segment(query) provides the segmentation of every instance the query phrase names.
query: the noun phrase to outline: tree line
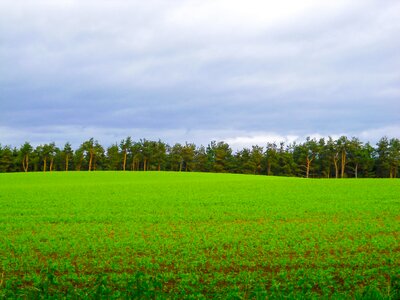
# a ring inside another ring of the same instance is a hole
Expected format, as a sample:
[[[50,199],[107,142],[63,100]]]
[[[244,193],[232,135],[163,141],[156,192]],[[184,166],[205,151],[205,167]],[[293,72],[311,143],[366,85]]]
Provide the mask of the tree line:
[[[287,144],[283,143],[268,143],[263,147],[257,145],[239,150],[234,152],[227,143],[213,141],[207,146],[197,146],[191,143],[168,145],[160,140],[156,141],[144,139],[136,141],[129,137],[106,148],[93,138],[82,143],[79,148],[74,150],[69,142],[60,149],[54,142],[33,147],[30,143],[26,142],[18,148],[9,146],[0,146],[0,172],[63,171],[73,170],[78,171],[112,170],[135,171],[168,171],[233,173],[320,178],[375,178],[395,178],[399,177],[400,155],[400,139],[383,137],[374,147],[369,142],[363,143],[357,138],[343,136],[335,140],[330,137],[318,139],[308,137],[304,142]]]

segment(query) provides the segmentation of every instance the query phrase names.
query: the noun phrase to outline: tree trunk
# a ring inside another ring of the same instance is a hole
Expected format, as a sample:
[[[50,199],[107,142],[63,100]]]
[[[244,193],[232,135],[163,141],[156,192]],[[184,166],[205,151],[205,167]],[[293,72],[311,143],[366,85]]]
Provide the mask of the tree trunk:
[[[271,164],[268,160],[267,167],[267,175],[270,176],[271,172]]]
[[[346,153],[343,149],[342,151],[341,167],[341,178],[344,178],[345,171],[346,157]]]
[[[46,172],[47,163],[47,159],[45,156],[43,166],[43,172]]]
[[[146,171],[147,169],[147,159],[144,159],[144,162],[143,171]]]
[[[26,155],[23,157],[22,164],[24,172],[27,172],[25,164],[26,156]]]
[[[311,162],[307,156],[306,172],[306,178],[309,178],[309,174],[310,166]]]
[[[315,157],[314,156],[310,158],[309,157],[305,158],[307,159],[306,163],[307,161],[306,170],[306,178],[309,178],[309,173],[312,161],[313,161]]]
[[[67,153],[66,158],[65,172],[66,171],[68,171],[68,169],[69,165],[68,167],[69,161],[69,156]]]
[[[158,165],[158,171],[162,170],[161,169],[160,162]]]
[[[90,156],[88,170],[89,171],[93,170],[92,169],[93,154],[94,153],[90,152]]]
[[[124,154],[123,167],[123,171],[127,170],[126,169],[127,154],[127,152],[125,149]]]
[[[179,172],[183,171],[182,170],[182,162],[180,162],[179,167]]]
[[[338,169],[338,153],[336,153],[333,159],[335,168],[335,178],[338,178],[338,172],[339,174]]]
[[[51,173],[53,171],[53,167],[54,159],[52,156],[50,163],[50,169],[49,169]]]

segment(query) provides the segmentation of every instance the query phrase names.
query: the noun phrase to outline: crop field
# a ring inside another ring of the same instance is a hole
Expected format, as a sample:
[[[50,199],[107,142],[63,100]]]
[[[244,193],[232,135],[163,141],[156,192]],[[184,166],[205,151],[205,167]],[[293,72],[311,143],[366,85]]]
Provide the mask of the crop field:
[[[51,172],[53,173],[0,174],[0,298],[146,298],[192,298],[247,299],[251,298],[336,299],[400,299],[400,181],[387,179],[343,180],[315,180],[245,175],[159,172]]]

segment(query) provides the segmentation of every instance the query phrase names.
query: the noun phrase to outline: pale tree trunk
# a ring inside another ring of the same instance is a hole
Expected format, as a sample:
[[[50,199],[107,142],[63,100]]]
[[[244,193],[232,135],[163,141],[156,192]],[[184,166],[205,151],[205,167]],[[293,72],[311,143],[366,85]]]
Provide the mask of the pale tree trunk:
[[[355,167],[355,178],[358,178],[358,164],[356,164]]]
[[[25,163],[26,159],[26,155],[23,157],[22,164],[24,172],[28,172],[27,171]]]
[[[144,162],[143,171],[146,171],[147,169],[147,159],[144,159]]]
[[[342,152],[341,158],[342,156],[341,163],[341,178],[344,178],[345,170],[346,158],[346,154],[344,150]]]
[[[47,159],[45,156],[43,166],[43,172],[46,172],[47,163]]]
[[[50,169],[49,169],[51,173],[53,171],[53,167],[54,159],[52,156],[50,163]]]
[[[67,153],[66,158],[65,167],[65,171],[68,171],[69,163],[69,156]]]
[[[306,178],[309,178],[309,174],[311,163],[313,160],[313,158],[309,159],[307,156],[306,167]]]
[[[90,156],[88,170],[89,171],[93,170],[92,169],[93,154],[94,153],[90,152]]]
[[[126,169],[127,154],[127,152],[125,149],[124,154],[123,167],[123,171],[127,170]]]
[[[338,178],[338,172],[339,174],[338,169],[338,153],[336,153],[333,159],[334,164],[335,168],[335,178]]]
[[[310,178],[309,177],[310,163],[307,158],[306,172],[306,178]]]

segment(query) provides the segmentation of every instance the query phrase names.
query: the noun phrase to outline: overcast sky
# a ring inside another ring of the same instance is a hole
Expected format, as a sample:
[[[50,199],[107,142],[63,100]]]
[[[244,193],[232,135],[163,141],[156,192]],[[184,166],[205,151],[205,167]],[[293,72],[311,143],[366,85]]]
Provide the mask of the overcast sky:
[[[0,0],[0,144],[18,146],[26,140],[36,144],[54,141],[61,147],[67,140],[75,146],[93,136],[106,146],[129,135],[134,138],[161,139],[170,143],[187,141],[205,145],[212,140],[225,140],[235,148],[255,144],[264,145],[269,141],[287,141],[302,140],[306,136],[353,135],[372,142],[383,136],[400,137],[400,1],[382,0],[325,0],[249,0],[245,1],[227,0],[160,0],[132,1]]]

